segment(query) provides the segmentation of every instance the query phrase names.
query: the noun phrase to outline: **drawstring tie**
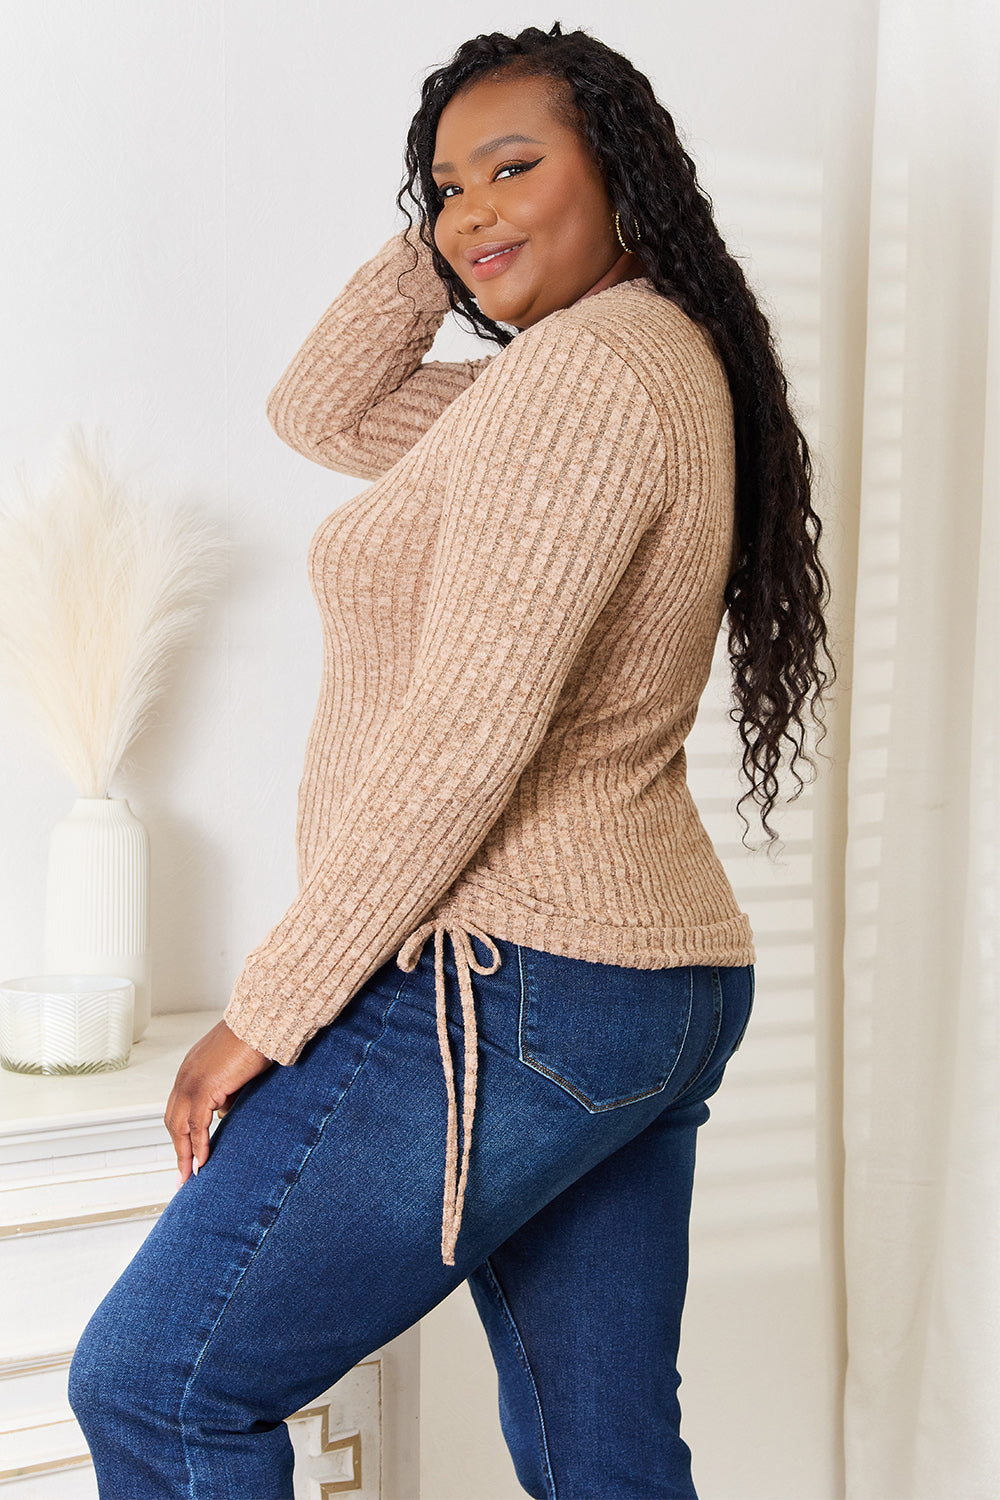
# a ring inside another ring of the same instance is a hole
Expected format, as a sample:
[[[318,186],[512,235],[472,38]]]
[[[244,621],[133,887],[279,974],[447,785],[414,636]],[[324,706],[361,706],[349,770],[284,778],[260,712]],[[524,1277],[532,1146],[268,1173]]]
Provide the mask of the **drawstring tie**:
[[[433,932],[435,941],[435,994],[437,1031],[447,1094],[447,1123],[441,1253],[445,1265],[454,1265],[454,1252],[462,1217],[474,1115],[478,1060],[478,1035],[470,971],[483,975],[495,974],[501,962],[500,954],[493,940],[471,925],[467,928],[444,921],[429,920],[414,931],[404,944],[397,957],[397,966],[407,972],[413,971],[420,958],[426,939]],[[444,966],[444,935],[446,931],[451,938],[458,977],[462,1013],[463,1047],[462,1153],[460,1172],[458,1168],[458,1116],[454,1068],[448,1036]],[[477,962],[470,935],[480,940],[493,956],[493,963],[487,967]]]

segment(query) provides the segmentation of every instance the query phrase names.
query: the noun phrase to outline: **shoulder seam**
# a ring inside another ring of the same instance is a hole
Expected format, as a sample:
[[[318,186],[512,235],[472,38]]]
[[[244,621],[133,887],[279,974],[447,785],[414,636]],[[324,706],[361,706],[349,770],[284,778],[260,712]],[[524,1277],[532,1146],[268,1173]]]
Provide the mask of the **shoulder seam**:
[[[670,448],[664,427],[662,415],[652,393],[641,375],[624,355],[617,349],[596,329],[587,324],[578,325],[578,331],[584,331],[588,333],[617,359],[629,371],[645,392],[650,405],[655,415],[662,438],[665,460],[669,454]]]

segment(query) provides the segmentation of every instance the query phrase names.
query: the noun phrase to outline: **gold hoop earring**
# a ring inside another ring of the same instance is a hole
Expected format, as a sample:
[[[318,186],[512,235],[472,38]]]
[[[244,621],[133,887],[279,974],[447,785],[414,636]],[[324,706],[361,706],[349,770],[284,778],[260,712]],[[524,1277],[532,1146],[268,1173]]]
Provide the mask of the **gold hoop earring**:
[[[620,214],[616,210],[615,217],[615,223],[616,233],[623,250],[629,253],[633,253],[625,243],[621,233],[620,220]],[[641,238],[637,219],[633,218],[635,240],[638,242]]]

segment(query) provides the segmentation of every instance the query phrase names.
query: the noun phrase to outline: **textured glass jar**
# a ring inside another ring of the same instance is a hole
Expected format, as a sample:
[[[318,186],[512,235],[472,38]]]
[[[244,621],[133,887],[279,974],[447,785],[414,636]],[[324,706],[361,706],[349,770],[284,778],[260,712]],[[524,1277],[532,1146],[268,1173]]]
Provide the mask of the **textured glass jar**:
[[[117,1070],[128,1066],[131,1052],[135,987],[130,979],[120,976],[90,975],[48,975],[6,980],[0,987],[0,1064],[7,1071],[36,1074],[85,1074]]]

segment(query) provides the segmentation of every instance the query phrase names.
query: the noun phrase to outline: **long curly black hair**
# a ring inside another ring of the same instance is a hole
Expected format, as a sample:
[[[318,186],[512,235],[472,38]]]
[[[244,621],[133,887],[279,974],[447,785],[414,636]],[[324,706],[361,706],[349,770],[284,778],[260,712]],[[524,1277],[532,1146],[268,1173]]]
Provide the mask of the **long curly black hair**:
[[[712,335],[726,371],[734,405],[738,561],[725,590],[733,681],[733,709],[742,746],[742,773],[748,785],[738,804],[740,811],[748,798],[756,804],[771,848],[778,836],[769,820],[779,797],[778,773],[785,759],[795,782],[792,801],[806,785],[800,766],[816,771],[806,743],[809,718],[823,736],[822,693],[836,678],[823,614],[830,583],[819,557],[821,522],[811,503],[812,469],[809,448],[789,406],[788,389],[767,321],[713,220],[712,203],[697,181],[694,163],[681,145],[669,112],[657,101],[649,80],[624,57],[582,30],[563,33],[557,21],[547,33],[531,26],[513,37],[498,33],[479,36],[459,46],[450,62],[428,75],[407,137],[404,180],[396,200],[412,227],[406,198],[416,206],[420,234],[449,293],[450,306],[482,336],[506,347],[515,334],[486,317],[434,244],[433,228],[444,201],[431,173],[438,120],[454,93],[483,77],[532,76],[553,79],[551,106],[562,119],[584,135],[604,175],[609,196],[652,284]]]

